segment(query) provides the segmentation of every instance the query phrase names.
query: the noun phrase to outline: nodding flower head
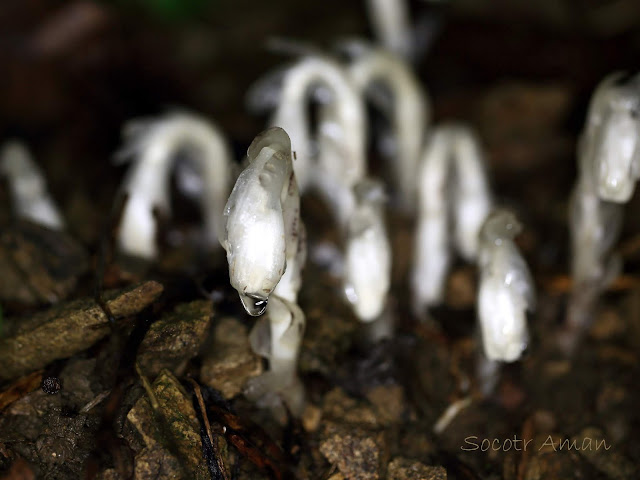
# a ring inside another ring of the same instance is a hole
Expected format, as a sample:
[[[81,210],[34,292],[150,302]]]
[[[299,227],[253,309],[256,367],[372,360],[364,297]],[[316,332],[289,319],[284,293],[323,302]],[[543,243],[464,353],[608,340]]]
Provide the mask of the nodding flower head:
[[[224,203],[228,195],[231,169],[231,158],[225,139],[218,129],[201,117],[185,113],[172,113],[158,119],[132,121],[124,129],[125,145],[118,154],[118,159],[128,159],[132,162],[121,189],[127,198],[120,224],[118,236],[118,245],[122,253],[151,260],[157,257],[157,226],[153,213],[155,208],[167,216],[170,212],[170,176],[178,158],[182,153],[201,179],[201,184],[196,189],[203,211],[206,238],[211,245],[216,245],[221,227]]]
[[[45,178],[26,148],[21,142],[11,141],[4,144],[0,150],[0,174],[7,178],[12,197],[13,207],[16,213],[17,217],[34,222],[55,230],[62,230],[64,226],[64,220],[53,200],[47,190]]]
[[[640,176],[640,74],[626,80],[622,74],[613,74],[603,80],[594,93],[590,106],[585,131],[581,140],[581,168],[590,171],[600,197],[604,200],[619,203],[626,203],[631,197],[635,187],[635,183]]]
[[[384,206],[386,199],[382,185],[378,182],[367,179],[357,184],[354,190],[356,207],[348,223],[347,240],[345,260],[345,292],[348,300],[352,303],[357,316],[363,321],[373,321],[381,314],[385,306],[390,285],[391,269],[391,248],[384,220]]]
[[[302,268],[296,264],[300,241],[299,197],[292,164],[290,139],[282,128],[274,127],[258,135],[249,148],[248,153],[249,165],[239,176],[228,200],[224,213],[226,220],[225,233],[222,244],[227,253],[231,285],[238,291],[245,308],[249,314],[256,316],[264,312],[269,297],[281,280],[287,268]]]
[[[528,334],[526,318],[526,311],[535,309],[535,290],[528,268],[513,240],[521,230],[522,226],[511,212],[499,208],[490,214],[484,223],[481,230],[478,262],[480,281],[477,306],[485,355],[491,360],[510,362],[519,359],[528,344]]]

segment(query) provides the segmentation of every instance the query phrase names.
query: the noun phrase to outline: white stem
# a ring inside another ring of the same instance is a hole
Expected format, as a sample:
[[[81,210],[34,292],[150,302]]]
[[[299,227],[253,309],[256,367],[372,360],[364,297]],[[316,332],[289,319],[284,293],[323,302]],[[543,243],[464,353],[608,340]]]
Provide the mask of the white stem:
[[[225,139],[218,129],[201,117],[184,113],[173,113],[158,119],[130,122],[125,129],[125,145],[120,153],[120,157],[131,157],[132,164],[127,173],[122,188],[128,197],[122,216],[118,237],[118,244],[121,251],[127,254],[148,259],[155,259],[158,253],[156,243],[157,227],[153,214],[154,207],[166,215],[170,215],[170,177],[179,153],[186,153],[200,175],[203,183],[200,202],[204,217],[206,237],[210,245],[216,245],[222,224],[223,205],[228,195],[231,172],[231,158]]]
[[[294,415],[299,416],[302,412],[304,401],[304,391],[297,375],[297,363],[305,327],[305,318],[304,314],[297,304],[288,301],[274,294],[271,298],[267,312],[268,320],[261,319],[256,324],[250,335],[250,342],[255,352],[265,357],[269,362],[269,371],[259,377],[252,380],[246,393],[249,398],[255,401],[261,401],[266,406],[271,406],[268,399],[282,398]]]
[[[414,208],[416,197],[416,183],[415,178],[427,125],[431,117],[430,104],[417,79],[407,64],[398,57],[382,49],[370,46],[363,42],[354,41],[346,43],[345,47],[354,54],[354,59],[348,70],[362,95],[372,94],[374,89],[382,87],[388,90],[392,97],[392,104],[387,112],[394,134],[396,146],[395,151],[395,164],[392,169],[394,177],[395,188],[401,195],[402,205],[407,209]]]
[[[390,51],[408,60],[413,54],[411,28],[408,7],[406,0],[367,0],[370,19],[372,23],[375,34],[381,44]]]
[[[324,174],[351,188],[363,176],[366,169],[365,156],[365,117],[363,104],[354,86],[345,71],[336,61],[320,56],[307,56],[300,59],[285,73],[279,105],[271,120],[271,125],[280,126],[289,133],[295,156],[294,166],[300,189],[303,192],[314,183],[315,172],[319,169]],[[328,110],[322,116],[318,140],[320,156],[318,168],[313,166],[314,152],[307,109],[308,100],[313,94],[321,96],[320,101]]]
[[[9,187],[11,192],[13,207],[18,218],[22,218],[55,230],[61,230],[65,227],[63,218],[49,193],[48,193],[44,176],[23,144],[15,141],[5,143],[0,151],[0,173],[8,179]]]
[[[456,179],[454,197],[454,205],[455,239],[458,252],[468,261],[474,261],[477,255],[480,228],[490,211],[492,202],[485,170],[485,161],[479,141],[471,129],[459,125],[453,127],[454,137],[452,146],[453,150],[453,157],[456,163]]]
[[[617,263],[611,256],[611,250],[618,237],[622,223],[622,205],[602,201],[598,196],[589,182],[579,181],[571,195],[570,210],[570,229],[572,245],[572,276],[576,292],[582,291],[586,285],[597,286],[598,290],[606,285],[606,279],[613,279],[616,273]]]
[[[412,285],[415,311],[419,311],[425,306],[429,306],[440,302],[443,298],[445,279],[449,266],[450,258],[448,234],[447,205],[446,191],[448,174],[449,135],[445,129],[439,128],[432,133],[427,144],[418,175],[420,202],[415,244],[414,265],[412,272]]]
[[[466,260],[474,260],[477,256],[479,231],[491,208],[491,199],[480,147],[475,135],[468,128],[458,125],[446,125],[435,128],[427,141],[418,175],[419,201],[418,223],[415,246],[415,260],[412,275],[412,284],[414,299],[414,309],[418,312],[425,307],[442,302],[446,277],[450,262],[449,214],[453,216],[455,227],[455,243],[458,251]],[[449,202],[453,203],[453,211],[449,213]]]

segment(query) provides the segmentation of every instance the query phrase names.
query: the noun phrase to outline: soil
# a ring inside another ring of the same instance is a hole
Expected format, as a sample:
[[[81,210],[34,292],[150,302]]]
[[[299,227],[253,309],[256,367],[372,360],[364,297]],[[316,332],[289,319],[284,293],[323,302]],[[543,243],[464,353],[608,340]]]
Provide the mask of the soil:
[[[252,324],[230,284],[223,250],[204,251],[196,239],[201,218],[197,206],[173,188],[173,216],[162,221],[161,259],[153,264],[134,263],[113,251],[114,230],[119,212],[117,189],[127,168],[111,160],[121,144],[120,129],[131,118],[157,115],[176,105],[209,117],[227,134],[239,163],[253,137],[263,129],[266,117],[249,113],[243,100],[252,82],[288,60],[265,49],[269,36],[291,38],[328,48],[347,35],[372,37],[362,2],[224,1],[157,2],[4,0],[0,20],[0,139],[19,138],[30,147],[67,222],[67,232],[57,233],[13,218],[7,183],[0,182],[0,479],[14,479],[344,479],[634,479],[640,476],[640,282],[636,271],[640,263],[640,194],[625,206],[625,222],[617,250],[624,260],[624,272],[596,304],[594,320],[572,356],[558,346],[570,293],[567,201],[576,176],[575,148],[592,90],[608,72],[637,69],[640,10],[633,0],[608,3],[547,0],[528,7],[481,0],[411,3],[414,16],[427,31],[427,47],[415,64],[417,74],[432,98],[433,122],[462,121],[473,125],[482,140],[496,202],[514,209],[525,227],[517,241],[532,270],[538,294],[537,309],[530,317],[531,343],[522,361],[502,366],[494,391],[484,393],[480,367],[484,366],[475,313],[476,274],[474,267],[457,258],[449,277],[445,304],[418,318],[412,313],[408,283],[415,220],[389,208],[388,219],[394,250],[393,286],[387,310],[395,326],[393,337],[377,340],[375,328],[358,322],[344,298],[339,278],[318,261],[321,246],[340,245],[340,237],[322,202],[310,194],[301,200],[311,248],[299,302],[308,320],[299,365],[308,403],[301,419],[254,405],[242,395],[246,382],[265,371],[265,362],[250,350],[248,335]],[[373,141],[371,171],[385,175]]]

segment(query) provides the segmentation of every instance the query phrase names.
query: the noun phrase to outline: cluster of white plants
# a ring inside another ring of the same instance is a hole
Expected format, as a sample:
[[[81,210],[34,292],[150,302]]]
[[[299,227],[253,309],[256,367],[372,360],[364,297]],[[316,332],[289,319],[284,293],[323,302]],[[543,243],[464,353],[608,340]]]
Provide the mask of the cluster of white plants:
[[[465,260],[477,263],[480,280],[478,291],[477,309],[485,358],[480,362],[483,366],[496,373],[495,362],[512,362],[519,359],[528,342],[526,312],[533,310],[535,303],[535,290],[527,265],[512,239],[523,229],[512,213],[499,208],[494,208],[486,175],[482,150],[476,135],[466,126],[454,124],[436,126],[428,136],[421,162],[418,178],[419,203],[415,242],[415,256],[411,279],[415,312],[419,315],[427,308],[443,302],[447,275],[451,261],[451,245],[455,245],[457,251]],[[483,390],[489,393],[495,381],[495,375],[486,377],[480,373]]]
[[[9,141],[0,148],[0,175],[4,176],[7,180],[12,200],[13,207],[16,217],[36,223],[54,230],[62,230],[66,225],[57,206],[47,190],[46,181],[43,174],[24,145],[17,141]]]
[[[196,191],[205,210],[207,238],[218,235],[227,255],[230,280],[249,315],[266,315],[257,322],[249,337],[255,351],[269,360],[269,371],[249,384],[246,394],[261,404],[273,406],[283,400],[291,411],[300,415],[305,395],[295,370],[305,324],[304,314],[296,302],[306,255],[306,236],[300,216],[300,193],[313,189],[320,193],[330,207],[344,240],[343,269],[344,292],[357,317],[364,322],[391,317],[383,314],[391,286],[392,249],[384,219],[388,198],[382,183],[367,176],[365,101],[370,100],[387,116],[391,132],[383,153],[393,173],[388,188],[400,209],[410,214],[417,209],[416,261],[412,281],[417,311],[441,302],[449,263],[449,216],[454,224],[453,237],[458,251],[466,260],[477,261],[480,250],[485,252],[479,262],[482,300],[479,310],[486,355],[490,360],[515,361],[527,342],[525,309],[533,307],[533,301],[523,302],[510,284],[513,277],[528,280],[529,293],[534,291],[524,265],[508,233],[517,232],[515,219],[505,233],[488,226],[481,243],[480,230],[492,208],[479,142],[467,127],[447,124],[429,132],[430,101],[407,63],[396,55],[361,41],[348,41],[340,46],[349,59],[344,63],[310,48],[299,49],[293,63],[260,83],[252,92],[254,103],[272,108],[271,128],[257,136],[247,152],[248,164],[237,179],[223,210],[222,199],[226,199],[230,162],[223,138],[216,129],[197,117],[177,113],[157,121],[130,125],[125,156],[136,159],[125,180],[123,190],[128,196],[119,231],[119,247],[127,253],[151,259],[157,255],[154,208],[168,214],[168,182],[176,154],[182,149],[190,149],[204,180]],[[318,125],[314,132],[308,107],[309,101],[317,103]],[[497,307],[491,311],[481,305]]]
[[[220,243],[226,252],[230,281],[250,316],[261,316],[250,333],[251,348],[269,361],[269,371],[249,382],[245,394],[261,405],[272,407],[283,404],[295,415],[302,415],[305,392],[296,371],[306,318],[297,301],[307,254],[306,233],[300,214],[300,195],[313,188],[324,198],[344,239],[343,272],[344,293],[361,322],[382,319],[391,285],[392,250],[385,222],[388,189],[397,209],[416,218],[414,263],[411,278],[414,311],[419,314],[443,301],[453,245],[460,257],[477,264],[479,280],[477,307],[484,354],[480,377],[495,371],[499,363],[519,360],[528,344],[527,313],[535,307],[535,289],[529,270],[514,240],[523,228],[513,213],[493,205],[480,142],[468,126],[447,123],[430,129],[430,100],[406,60],[412,54],[405,1],[370,0],[374,24],[388,49],[355,40],[340,44],[347,61],[307,48],[299,48],[294,62],[263,81],[252,92],[254,103],[273,109],[268,128],[255,138],[248,150],[246,166],[233,183],[232,159],[225,137],[211,122],[190,113],[174,112],[158,118],[132,121],[124,129],[125,144],[118,157],[131,162],[121,189],[126,199],[117,234],[118,250],[128,255],[154,261],[158,255],[156,214],[170,217],[170,180],[174,170],[182,193],[199,200],[204,218],[203,238],[211,248]],[[579,177],[571,198],[572,270],[574,285],[569,311],[569,326],[583,328],[595,300],[620,267],[611,253],[621,222],[621,205],[629,200],[640,175],[640,75],[629,78],[617,73],[605,79],[594,93],[579,148]],[[22,144],[10,142],[0,150],[0,173],[7,178],[16,215],[59,230],[65,223],[48,193],[42,175]],[[388,186],[368,175],[366,101],[372,102],[387,117],[390,130],[381,150],[392,172]],[[319,118],[314,132],[308,102],[315,102]]]
[[[302,192],[312,189],[318,192],[330,207],[336,223],[342,231],[345,245],[344,262],[344,280],[346,297],[352,303],[355,314],[363,321],[373,321],[383,312],[390,286],[391,264],[391,251],[384,219],[384,188],[368,177],[365,153],[367,136],[364,97],[366,78],[359,84],[354,81],[352,72],[339,62],[328,55],[308,49],[289,66],[260,84],[252,93],[254,98],[269,98],[268,102],[257,102],[270,105],[274,110],[269,123],[281,127],[289,133],[295,158],[293,165]],[[312,131],[308,110],[310,99],[318,104],[318,121],[317,132]],[[369,258],[382,259],[372,262],[365,262],[353,252],[360,248]]]

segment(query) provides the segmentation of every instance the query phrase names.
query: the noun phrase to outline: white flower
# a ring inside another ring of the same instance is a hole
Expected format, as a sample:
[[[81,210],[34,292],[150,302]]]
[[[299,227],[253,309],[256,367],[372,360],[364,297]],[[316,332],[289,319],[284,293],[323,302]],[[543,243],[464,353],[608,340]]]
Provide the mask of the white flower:
[[[526,311],[535,308],[535,289],[528,268],[513,240],[523,228],[512,213],[504,210],[495,210],[486,220],[481,230],[478,266],[479,266],[480,281],[477,306],[485,355],[491,360],[496,361],[512,362],[520,358],[528,343],[528,333],[526,319]]]
[[[569,313],[570,324],[584,324],[590,315],[581,305],[590,305],[604,287],[616,276],[621,266],[620,260],[611,251],[619,236],[622,220],[622,204],[628,202],[633,192],[640,173],[640,74],[625,80],[623,73],[614,73],[605,78],[598,86],[592,97],[585,127],[578,146],[578,166],[579,176],[571,197],[570,214],[570,229],[572,245],[572,274],[574,285]]]
[[[450,262],[449,214],[453,216],[455,244],[459,253],[467,260],[474,260],[477,256],[479,231],[491,208],[491,200],[484,168],[484,160],[476,137],[468,128],[456,125],[438,126],[429,136],[418,175],[419,207],[415,249],[415,258],[412,280],[414,307],[417,311],[440,302],[443,298],[445,281]]]
[[[238,291],[246,311],[252,315],[259,315],[264,312],[269,297],[283,277],[286,269],[292,269],[285,279],[286,283],[281,288],[285,297],[294,302],[300,285],[300,273],[304,259],[303,233],[299,210],[299,196],[291,158],[291,147],[288,135],[282,128],[274,127],[258,135],[249,148],[248,153],[249,165],[239,176],[228,200],[224,213],[226,218],[225,235],[221,242],[227,253],[231,285]]]
[[[385,197],[383,188],[381,184],[372,180],[366,180],[355,186],[356,207],[349,221],[346,244],[345,265],[345,292],[348,299],[352,304],[357,315],[361,321],[373,321],[381,314],[385,306],[390,285],[391,269],[391,249],[384,220],[384,207]]]
[[[147,259],[155,259],[158,252],[156,243],[157,227],[153,213],[154,208],[166,215],[170,215],[170,176],[179,154],[185,154],[203,181],[194,188],[200,198],[205,224],[205,233],[209,244],[216,245],[221,227],[223,207],[228,194],[231,170],[231,157],[224,137],[216,127],[200,117],[185,113],[172,113],[161,118],[143,121],[137,120],[126,125],[124,132],[125,145],[119,153],[120,158],[130,159],[132,163],[124,180],[122,190],[128,197],[122,214],[118,236],[118,246],[123,253]],[[182,185],[186,183],[185,172],[180,170]]]
[[[416,199],[416,186],[415,176],[417,171],[427,125],[430,117],[430,106],[427,98],[411,69],[402,59],[380,48],[376,48],[359,41],[345,42],[344,48],[354,57],[348,71],[363,96],[368,95],[374,103],[389,103],[378,105],[389,118],[393,135],[393,162],[391,170],[396,191],[400,193],[403,207],[410,209],[414,207]],[[388,102],[375,100],[383,98],[386,91],[391,97]]]
[[[9,188],[11,192],[13,207],[16,213],[17,217],[31,221],[55,230],[64,230],[64,220],[53,200],[47,190],[45,178],[24,145],[16,141],[4,143],[0,152],[0,173],[8,179]]]
[[[618,203],[626,203],[631,197],[640,174],[640,74],[624,81],[622,74],[612,74],[603,80],[592,97],[587,120],[580,148],[580,163],[581,173],[590,177],[595,183],[600,199]]]

